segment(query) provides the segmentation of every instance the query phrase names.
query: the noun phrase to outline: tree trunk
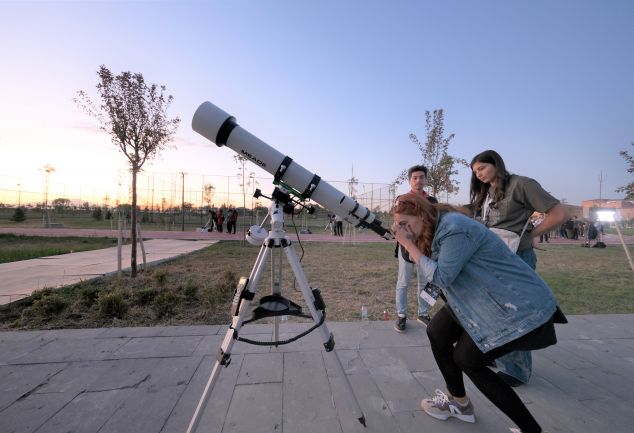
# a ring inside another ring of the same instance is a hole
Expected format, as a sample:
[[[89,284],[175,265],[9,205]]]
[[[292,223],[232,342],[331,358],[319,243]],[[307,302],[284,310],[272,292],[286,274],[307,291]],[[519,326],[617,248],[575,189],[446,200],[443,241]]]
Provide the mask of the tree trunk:
[[[136,228],[137,222],[137,176],[138,168],[136,165],[132,165],[132,194],[131,217],[131,277],[136,277],[137,271],[137,232]]]

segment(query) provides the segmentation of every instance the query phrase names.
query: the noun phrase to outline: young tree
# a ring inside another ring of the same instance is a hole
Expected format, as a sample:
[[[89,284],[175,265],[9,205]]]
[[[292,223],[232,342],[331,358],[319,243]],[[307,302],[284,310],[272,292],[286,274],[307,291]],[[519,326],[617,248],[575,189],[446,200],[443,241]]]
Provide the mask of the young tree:
[[[22,222],[26,220],[26,208],[19,206],[15,209],[13,216],[11,217],[11,221],[18,222]]]
[[[626,194],[625,199],[628,200],[634,200],[634,182],[631,182],[628,184],[620,187],[615,190],[615,192],[622,192]],[[629,167],[627,170],[628,173],[634,174],[634,155],[630,155],[627,151],[620,151],[618,155],[622,156],[629,165]],[[631,145],[634,146],[634,141]]]
[[[427,167],[428,171],[426,185],[431,188],[431,195],[438,198],[440,194],[444,192],[447,196],[455,194],[459,191],[459,181],[451,178],[458,173],[457,165],[469,166],[466,160],[449,155],[448,150],[449,144],[456,134],[451,134],[447,137],[444,136],[444,114],[443,109],[439,109],[432,112],[425,111],[425,126],[427,138],[425,144],[421,143],[416,135],[412,133],[408,136],[412,142],[416,144],[421,153],[421,163]],[[395,184],[400,184],[407,180],[407,169],[404,169],[395,180]]]
[[[234,160],[238,165],[239,170],[237,174],[238,181],[242,191],[243,199],[243,207],[246,208],[246,190],[247,186],[246,179],[246,163],[248,160],[245,156],[238,154],[232,156]]]
[[[70,207],[71,201],[70,199],[66,198],[57,198],[52,201],[53,208],[54,206],[56,210],[61,211]]]
[[[203,185],[203,200],[207,207],[211,208],[211,207],[213,200],[215,190],[215,186],[211,183],[207,183]]]
[[[101,65],[97,73],[99,81],[96,87],[101,100],[100,104],[94,104],[87,93],[80,90],[74,101],[92,117],[98,121],[102,130],[110,134],[112,143],[124,154],[129,161],[132,175],[131,238],[132,243],[131,264],[131,276],[136,277],[137,209],[137,175],[146,161],[153,158],[170,144],[181,120],[177,117],[169,119],[166,113],[173,100],[173,96],[164,94],[166,89],[164,85],[146,84],[143,74],[127,71],[115,76],[106,66]]]

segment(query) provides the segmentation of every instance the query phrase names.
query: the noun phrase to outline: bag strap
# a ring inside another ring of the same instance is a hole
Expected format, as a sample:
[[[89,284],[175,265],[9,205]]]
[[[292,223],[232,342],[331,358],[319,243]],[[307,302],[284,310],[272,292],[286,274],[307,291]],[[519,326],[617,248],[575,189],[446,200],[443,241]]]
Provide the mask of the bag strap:
[[[521,239],[527,228],[530,221],[530,217],[529,217],[526,222],[522,230],[522,231],[519,236],[521,241]]]

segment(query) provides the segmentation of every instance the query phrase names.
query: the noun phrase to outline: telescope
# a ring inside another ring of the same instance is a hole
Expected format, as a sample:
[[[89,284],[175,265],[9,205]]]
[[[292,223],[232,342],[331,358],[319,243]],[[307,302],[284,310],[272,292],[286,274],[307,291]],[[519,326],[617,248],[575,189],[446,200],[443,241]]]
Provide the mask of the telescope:
[[[353,226],[369,228],[387,240],[393,239],[392,233],[382,226],[382,222],[368,209],[350,197],[335,188],[315,174],[309,171],[297,163],[291,158],[279,152],[238,125],[235,118],[213,104],[209,102],[203,102],[197,109],[192,120],[192,129],[220,147],[226,146],[274,176],[274,184],[281,185],[301,200],[312,200],[341,217]]]

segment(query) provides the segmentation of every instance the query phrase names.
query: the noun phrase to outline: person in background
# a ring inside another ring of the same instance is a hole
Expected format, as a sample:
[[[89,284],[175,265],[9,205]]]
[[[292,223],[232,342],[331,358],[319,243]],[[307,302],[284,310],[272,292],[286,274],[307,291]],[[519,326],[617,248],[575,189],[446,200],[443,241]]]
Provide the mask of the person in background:
[[[577,216],[575,215],[573,218],[573,234],[572,239],[577,240],[579,239],[580,225],[580,221],[579,221]]]
[[[226,232],[230,234],[232,230],[232,222],[231,220],[232,208],[231,206],[227,208],[226,223]]]
[[[409,258],[405,249],[400,248],[397,242],[395,255],[398,259],[398,271],[396,287],[396,308],[397,318],[394,327],[397,332],[405,332],[406,328],[408,308],[407,297],[407,291],[411,281],[415,266]],[[435,198],[429,196],[424,190],[427,174],[427,168],[422,165],[416,165],[408,168],[408,180],[410,187],[410,192],[419,195],[424,198],[433,202],[438,202]],[[417,302],[418,306],[417,315],[417,320],[426,326],[431,319],[429,314],[430,306],[425,300],[421,298],[421,292],[425,286],[425,282],[421,282],[421,275],[417,272]]]
[[[504,229],[520,235],[527,221],[535,211],[543,213],[544,217],[541,223],[529,231],[524,231],[516,254],[534,270],[537,260],[533,247],[533,239],[540,236],[568,220],[568,213],[558,200],[542,188],[538,182],[530,178],[509,173],[501,156],[493,150],[486,150],[473,158],[470,165],[472,172],[470,191],[470,201],[475,218],[483,222],[487,227]],[[499,369],[498,375],[513,386],[518,386],[529,381],[532,371],[532,360],[530,352],[514,352],[495,361]]]
[[[216,220],[218,232],[222,233],[223,231],[224,215],[221,208],[219,206],[217,213],[217,220]]]
[[[343,236],[343,218],[338,215],[335,215],[334,221],[335,227],[335,235],[342,236]]]
[[[236,208],[234,207],[233,207],[230,214],[228,224],[230,223],[231,224],[231,228],[230,229],[228,225],[228,229],[227,232],[230,233],[234,234],[236,233],[236,229],[238,217],[238,213]]]
[[[209,220],[207,224],[209,233],[210,232],[212,232],[217,223],[216,224],[217,215],[216,217],[216,213],[211,207],[208,212],[209,212]]]
[[[545,213],[540,213],[533,223],[534,227],[536,227],[542,223],[545,217]],[[539,243],[543,243],[544,241],[549,244],[549,236],[550,238],[549,232],[545,232],[541,234],[539,239]]]
[[[430,416],[442,420],[453,417],[466,422],[475,422],[474,406],[467,395],[464,383],[465,373],[481,393],[514,422],[519,428],[510,431],[522,433],[543,433],[541,427],[509,384],[493,372],[488,365],[501,356],[516,350],[537,350],[557,343],[553,316],[557,310],[557,302],[551,290],[530,266],[508,248],[499,237],[483,225],[445,204],[432,204],[419,194],[411,192],[398,198],[392,211],[394,222],[392,231],[400,245],[407,250],[423,279],[440,288],[446,304],[432,317],[427,329],[432,352],[445,382],[447,392],[436,390],[436,396],[421,400],[421,408]]]
[[[587,247],[589,247],[592,241],[596,241],[599,235],[599,231],[597,228],[597,223],[590,221],[587,232],[587,239],[585,245]]]
[[[566,228],[565,230],[566,224],[564,223],[562,223],[559,228],[559,234],[562,239],[567,239]]]

